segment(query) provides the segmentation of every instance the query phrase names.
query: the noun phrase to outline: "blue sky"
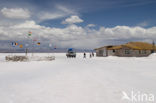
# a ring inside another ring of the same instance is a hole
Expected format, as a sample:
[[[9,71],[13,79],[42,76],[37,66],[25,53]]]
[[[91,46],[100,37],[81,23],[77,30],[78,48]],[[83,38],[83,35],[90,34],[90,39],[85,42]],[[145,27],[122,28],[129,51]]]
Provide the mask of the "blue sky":
[[[33,11],[35,11],[37,12],[41,10],[42,11],[52,11],[56,9],[56,5],[61,5],[70,9],[72,9],[81,17],[86,21],[82,24],[80,25],[85,25],[91,23],[95,24],[99,26],[114,27],[112,26],[122,25],[131,26],[135,26],[142,23],[146,23],[147,25],[144,27],[148,27],[155,26],[156,24],[156,19],[155,21],[156,15],[155,11],[156,9],[156,1],[154,0],[2,0],[0,1],[1,7],[16,8],[27,8]],[[40,24],[43,25],[49,26],[53,26],[62,27],[62,26],[59,21],[60,21],[65,18],[63,17],[59,18],[57,18],[55,19],[42,21]]]
[[[146,27],[148,27],[155,26],[156,24],[155,17],[156,19],[156,12],[155,14],[156,6],[156,1],[154,0],[131,0],[131,2],[128,0],[84,0],[78,1],[74,0],[70,0],[68,1],[60,1],[60,4],[66,4],[71,6],[71,8],[74,8],[85,21],[82,25],[86,25],[89,23],[95,24],[98,26],[113,27],[118,25],[135,26],[143,24],[147,24],[142,26]],[[50,20],[42,22],[41,24],[50,24],[47,26],[53,26],[52,24],[54,24],[54,26],[62,27],[62,26],[59,21],[64,18],[60,18],[55,20]],[[54,4],[58,2],[53,1],[54,3]],[[49,8],[53,9],[52,8],[51,5]],[[45,5],[47,5],[46,2]],[[82,4],[83,2],[85,4]],[[43,6],[44,5],[40,6],[43,7]],[[82,3],[80,3],[81,1]],[[74,4],[76,5],[73,5]]]
[[[152,40],[156,40],[156,12],[155,14],[156,6],[156,0],[0,0],[0,21],[1,19],[0,27],[0,31],[1,41],[28,41],[28,38],[25,37],[28,31],[32,31],[33,33],[32,39],[37,37],[41,41],[43,46],[47,46],[50,43],[57,46],[61,48],[66,48],[71,47],[85,49],[83,48],[88,48],[92,49],[101,46],[111,44],[119,44],[131,41],[144,41],[151,42]],[[6,42],[0,42],[4,47],[2,48],[7,48]]]

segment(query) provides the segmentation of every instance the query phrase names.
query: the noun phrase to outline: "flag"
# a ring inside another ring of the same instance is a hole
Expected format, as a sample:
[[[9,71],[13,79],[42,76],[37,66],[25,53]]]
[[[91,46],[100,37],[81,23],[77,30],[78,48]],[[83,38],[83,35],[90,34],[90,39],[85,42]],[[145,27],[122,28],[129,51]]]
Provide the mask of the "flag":
[[[12,42],[12,46],[14,47],[18,45],[18,43],[16,42]]]
[[[12,42],[12,46],[15,47],[16,46],[14,42]]]
[[[16,47],[17,45],[19,44],[15,42]]]
[[[29,31],[28,36],[31,36],[32,34],[32,32],[30,32]]]
[[[42,43],[38,42],[37,45],[40,45]]]
[[[23,45],[19,45],[20,48],[23,48]]]

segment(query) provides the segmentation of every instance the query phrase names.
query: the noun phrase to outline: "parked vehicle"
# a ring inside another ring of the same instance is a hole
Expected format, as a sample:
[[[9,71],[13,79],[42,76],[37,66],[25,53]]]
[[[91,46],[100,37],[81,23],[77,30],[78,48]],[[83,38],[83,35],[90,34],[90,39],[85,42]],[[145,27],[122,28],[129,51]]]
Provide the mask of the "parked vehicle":
[[[71,58],[72,56],[72,58],[76,58],[76,53],[73,48],[69,48],[66,54],[67,58]]]

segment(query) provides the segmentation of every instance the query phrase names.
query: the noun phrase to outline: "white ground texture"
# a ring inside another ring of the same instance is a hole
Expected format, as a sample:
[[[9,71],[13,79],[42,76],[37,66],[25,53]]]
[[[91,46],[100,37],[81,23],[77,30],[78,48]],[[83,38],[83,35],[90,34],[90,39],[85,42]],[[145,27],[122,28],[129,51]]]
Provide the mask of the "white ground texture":
[[[55,56],[55,60],[51,61],[40,61],[18,62],[5,62],[5,56],[10,54],[1,53],[0,56],[0,103],[132,103],[128,100],[122,100],[123,91],[129,94],[132,90],[136,91],[140,91],[142,93],[150,93],[156,96],[156,53],[148,57],[137,58],[133,57],[125,58],[127,57],[98,57],[90,58],[88,53],[86,59],[83,58],[83,54],[79,53],[77,58],[67,59],[64,53],[46,54],[33,54],[36,55],[50,55]],[[146,102],[140,102],[143,103],[148,103]],[[23,53],[19,55],[24,55]],[[151,103],[155,103],[155,101]]]

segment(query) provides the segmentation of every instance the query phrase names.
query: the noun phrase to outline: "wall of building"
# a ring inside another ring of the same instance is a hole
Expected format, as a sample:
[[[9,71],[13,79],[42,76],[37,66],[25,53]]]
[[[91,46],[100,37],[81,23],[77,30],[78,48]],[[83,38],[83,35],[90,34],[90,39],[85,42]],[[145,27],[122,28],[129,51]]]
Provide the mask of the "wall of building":
[[[105,56],[103,57],[107,56],[107,49],[106,48],[103,48],[96,50],[96,56]]]
[[[108,54],[108,56],[115,56],[115,51],[113,50],[107,50]]]
[[[116,50],[114,55],[116,56],[125,57],[142,57],[149,56],[151,54],[151,50],[134,50],[127,47],[123,47],[122,49]]]
[[[98,50],[100,49],[96,50],[96,56],[99,56],[97,57],[102,56],[104,55],[101,53],[102,49]]]
[[[151,50],[134,50],[130,48],[126,47],[123,47],[123,48],[115,50],[107,50],[107,48],[103,48],[96,50],[96,56],[100,57],[111,56],[127,57],[145,57],[150,55],[151,54]]]

